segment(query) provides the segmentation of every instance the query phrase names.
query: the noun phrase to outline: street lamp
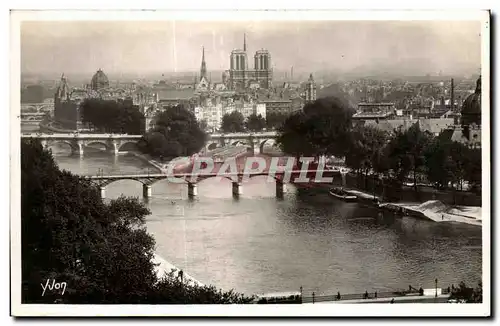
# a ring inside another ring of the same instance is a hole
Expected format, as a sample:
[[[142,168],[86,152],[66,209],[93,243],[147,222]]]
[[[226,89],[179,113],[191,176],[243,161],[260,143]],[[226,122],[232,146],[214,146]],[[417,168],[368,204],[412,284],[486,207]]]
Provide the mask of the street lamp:
[[[438,294],[437,289],[438,281],[436,277],[435,282],[435,298],[437,298],[437,292]]]

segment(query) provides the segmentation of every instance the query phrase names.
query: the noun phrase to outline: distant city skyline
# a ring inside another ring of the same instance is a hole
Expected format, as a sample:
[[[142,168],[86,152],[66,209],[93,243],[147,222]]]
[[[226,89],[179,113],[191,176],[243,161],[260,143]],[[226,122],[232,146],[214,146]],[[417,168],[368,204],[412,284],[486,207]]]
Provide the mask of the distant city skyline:
[[[335,71],[347,73],[422,75],[442,72],[446,74],[478,73],[481,62],[481,26],[479,21],[306,21],[216,22],[171,21],[157,22],[95,22],[44,22],[24,22],[21,27],[21,74],[93,74],[99,68],[111,75],[124,73],[141,74],[157,74],[177,72],[200,72],[202,46],[204,47],[208,73],[229,69],[229,57],[232,50],[243,48],[243,35],[246,34],[249,66],[253,67],[253,53],[263,48],[270,51],[273,68],[280,71],[290,71],[292,65],[295,73],[323,71]]]

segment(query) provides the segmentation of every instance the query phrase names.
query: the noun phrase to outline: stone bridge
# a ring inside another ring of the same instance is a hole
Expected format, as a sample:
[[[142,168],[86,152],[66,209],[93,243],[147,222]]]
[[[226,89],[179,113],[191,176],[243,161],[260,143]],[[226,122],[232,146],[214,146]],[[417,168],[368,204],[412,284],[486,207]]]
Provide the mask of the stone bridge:
[[[259,149],[259,153],[264,153],[263,149],[267,142],[268,145],[275,144],[278,134],[274,131],[269,132],[247,133],[210,134],[205,147],[206,150],[212,150],[219,147],[224,147],[230,145],[236,146],[237,145],[244,145],[251,149],[254,153],[257,148]]]
[[[87,176],[86,178],[98,187],[102,198],[105,198],[106,186],[114,182],[122,180],[133,180],[139,182],[143,185],[143,197],[148,198],[152,196],[152,185],[161,180],[166,180],[173,183],[182,183],[187,184],[189,197],[193,197],[198,195],[198,183],[203,180],[216,177],[229,179],[232,183],[232,193],[235,198],[239,197],[243,192],[242,185],[245,180],[253,177],[262,176],[267,176],[268,181],[274,180],[276,185],[276,196],[281,199],[286,191],[286,183],[291,182],[318,183],[325,183],[332,184],[334,176],[341,177],[344,183],[345,175],[338,171],[322,169],[314,170],[294,170],[288,171],[280,170],[273,173],[268,172],[246,172],[220,173],[216,172],[194,173],[153,174],[121,175],[107,175]]]
[[[20,118],[22,123],[32,123],[37,122],[37,123],[41,122],[48,113],[42,112],[21,112],[20,114]]]
[[[76,132],[72,134],[44,134],[40,133],[22,134],[21,138],[29,138],[31,137],[40,139],[45,147],[60,143],[68,144],[71,147],[72,153],[84,154],[84,147],[93,144],[100,144],[104,145],[107,151],[116,154],[118,154],[122,146],[129,143],[137,143],[142,137],[142,135],[110,134],[85,134]],[[277,132],[263,132],[261,133],[240,133],[218,134],[209,134],[205,148],[207,150],[214,149],[218,147],[224,147],[230,145],[245,145],[253,151],[258,147],[261,154],[265,144],[274,142],[277,137]]]
[[[54,103],[21,103],[21,113],[50,113],[54,111]]]
[[[45,149],[46,148],[55,144],[66,144],[70,146],[72,153],[77,153],[82,157],[84,153],[84,147],[94,144],[102,144],[108,152],[118,155],[122,147],[127,144],[135,144],[143,137],[140,135],[114,134],[82,134],[78,133],[70,134],[50,134],[34,133],[32,134],[22,134],[20,138],[36,138],[40,140]]]

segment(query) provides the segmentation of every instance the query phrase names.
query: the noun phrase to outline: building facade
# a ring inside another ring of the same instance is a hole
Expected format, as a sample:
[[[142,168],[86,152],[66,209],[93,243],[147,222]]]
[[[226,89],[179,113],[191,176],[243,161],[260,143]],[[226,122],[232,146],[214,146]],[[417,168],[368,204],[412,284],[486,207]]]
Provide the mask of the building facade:
[[[255,52],[253,63],[254,69],[249,69],[249,60],[247,54],[246,37],[244,37],[243,49],[237,49],[232,51],[230,57],[230,68],[224,80],[227,80],[228,88],[231,90],[243,91],[251,86],[255,89],[257,84],[259,88],[269,89],[272,85],[273,72],[271,62],[271,56],[268,50],[262,49]]]
[[[316,84],[313,78],[312,74],[310,74],[310,76],[306,84],[305,97],[305,102],[308,103],[314,102],[316,99]]]

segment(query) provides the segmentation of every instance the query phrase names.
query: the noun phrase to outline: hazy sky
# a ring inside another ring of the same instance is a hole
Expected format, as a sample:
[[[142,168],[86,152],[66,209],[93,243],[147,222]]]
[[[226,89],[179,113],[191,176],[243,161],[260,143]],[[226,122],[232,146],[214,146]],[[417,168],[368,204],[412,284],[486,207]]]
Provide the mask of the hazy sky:
[[[295,71],[302,72],[332,69],[342,71],[372,69],[426,74],[436,72],[454,73],[469,69],[477,73],[480,66],[480,22],[436,21],[394,22],[362,21],[272,22],[268,21],[230,22],[195,22],[189,21],[137,22],[94,22],[23,22],[21,29],[21,73],[94,73],[99,67],[109,74],[122,72],[143,73],[160,73],[174,71],[199,71],[201,60],[201,50],[204,45],[208,71],[228,69],[230,50],[243,47],[243,34],[246,33],[249,62],[253,66],[253,55],[257,49],[265,48],[270,51],[273,65],[277,70],[289,70],[292,65]]]

